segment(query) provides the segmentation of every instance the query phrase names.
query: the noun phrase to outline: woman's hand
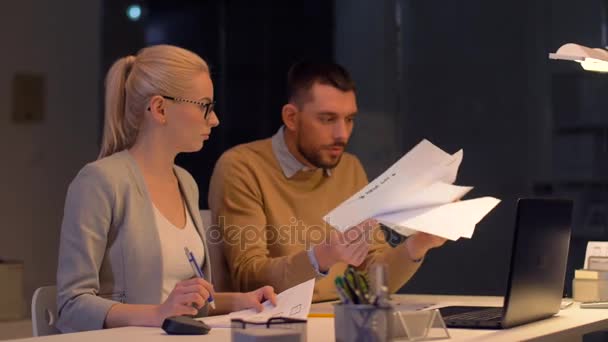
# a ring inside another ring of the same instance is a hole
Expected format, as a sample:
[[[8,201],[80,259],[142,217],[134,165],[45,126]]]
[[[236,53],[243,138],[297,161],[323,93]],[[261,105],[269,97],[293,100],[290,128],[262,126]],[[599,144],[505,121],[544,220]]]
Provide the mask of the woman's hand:
[[[158,306],[158,311],[157,315],[159,320],[159,326],[161,325],[165,318],[173,316],[190,315],[195,315],[198,313],[198,309],[204,306],[210,295],[215,295],[213,285],[201,278],[194,278],[178,282],[165,301]]]
[[[263,311],[264,308],[262,304],[264,301],[269,300],[273,305],[277,305],[277,299],[273,287],[269,286],[265,286],[251,292],[243,293],[239,293],[239,298],[235,301],[234,306],[235,304],[234,311],[237,311],[245,309],[254,309],[259,312]]]

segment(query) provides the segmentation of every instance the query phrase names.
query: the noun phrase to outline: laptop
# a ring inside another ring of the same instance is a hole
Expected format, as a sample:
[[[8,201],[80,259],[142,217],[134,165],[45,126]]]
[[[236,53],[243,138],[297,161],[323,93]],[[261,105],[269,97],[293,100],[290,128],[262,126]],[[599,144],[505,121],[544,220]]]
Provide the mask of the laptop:
[[[507,291],[502,307],[447,306],[439,309],[447,326],[454,328],[474,328],[503,329],[551,317],[559,311],[563,293],[571,230],[573,204],[571,200],[530,198],[518,200],[512,252],[511,257]]]

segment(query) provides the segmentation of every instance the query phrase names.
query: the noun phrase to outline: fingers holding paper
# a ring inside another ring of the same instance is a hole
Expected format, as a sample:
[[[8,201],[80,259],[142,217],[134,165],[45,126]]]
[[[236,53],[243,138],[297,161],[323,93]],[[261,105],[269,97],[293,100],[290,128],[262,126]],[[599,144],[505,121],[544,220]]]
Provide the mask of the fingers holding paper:
[[[406,241],[406,246],[410,259],[415,260],[419,260],[423,258],[430,249],[442,246],[448,239],[442,237],[423,232],[418,232],[408,237]]]
[[[343,233],[336,231],[332,231],[330,234],[329,250],[331,259],[333,259],[334,263],[339,262],[343,262],[355,266],[359,266],[363,261],[369,250],[369,241],[364,234],[365,230],[363,227],[359,228],[355,227],[353,231],[354,233],[348,234],[350,231]]]
[[[374,227],[378,225],[378,221],[374,219],[368,219],[363,221],[355,226],[345,231],[342,235],[342,237],[347,244],[351,244],[359,242],[361,240],[369,240],[370,235]]]
[[[362,238],[360,241],[344,246],[344,252],[345,256],[342,261],[346,262],[346,263],[354,266],[358,266],[362,264],[369,251],[369,243]]]
[[[377,225],[377,220],[370,219],[362,222],[343,233],[333,229],[330,231],[328,239],[324,243],[314,247],[314,252],[319,265],[319,269],[323,272],[327,271],[330,267],[339,262],[343,262],[355,266],[361,265],[367,256],[370,246],[372,229]]]
[[[264,286],[253,291],[241,294],[241,298],[238,303],[238,307],[235,308],[235,311],[247,309],[254,309],[258,312],[264,311],[264,307],[263,303],[268,300],[273,306],[277,306],[277,296],[272,286]]]

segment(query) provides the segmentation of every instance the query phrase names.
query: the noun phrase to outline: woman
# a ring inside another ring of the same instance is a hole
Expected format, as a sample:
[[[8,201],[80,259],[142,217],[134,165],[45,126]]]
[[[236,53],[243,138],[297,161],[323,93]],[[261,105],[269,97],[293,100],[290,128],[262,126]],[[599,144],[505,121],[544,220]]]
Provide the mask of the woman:
[[[134,325],[145,326],[160,326],[166,317],[180,315],[199,315],[216,314],[248,308],[262,309],[261,302],[268,299],[275,303],[276,297],[271,287],[264,287],[250,293],[214,293],[210,277],[211,272],[198,205],[198,189],[189,172],[173,164],[177,153],[199,151],[213,128],[219,124],[214,108],[212,83],[207,64],[196,54],[174,46],[160,45],[142,49],[137,55],[121,58],[111,67],[106,78],[105,123],[102,145],[98,160],[85,166],[75,178],[68,189],[61,232],[57,278],[59,319],[57,325],[62,332],[68,332]],[[207,279],[197,278],[183,251],[187,248],[192,252]],[[207,303],[212,295],[217,308],[209,309]]]

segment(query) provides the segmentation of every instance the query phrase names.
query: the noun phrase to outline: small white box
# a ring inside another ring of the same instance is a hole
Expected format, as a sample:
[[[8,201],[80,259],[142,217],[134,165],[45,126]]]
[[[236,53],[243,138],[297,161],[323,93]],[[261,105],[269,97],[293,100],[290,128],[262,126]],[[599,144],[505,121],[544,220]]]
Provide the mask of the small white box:
[[[22,262],[10,261],[0,261],[0,320],[18,320],[24,318],[25,309],[25,305],[23,289],[23,279],[24,267]]]
[[[574,278],[573,283],[573,299],[576,301],[583,302],[604,301],[608,300],[608,280],[579,279]]]

